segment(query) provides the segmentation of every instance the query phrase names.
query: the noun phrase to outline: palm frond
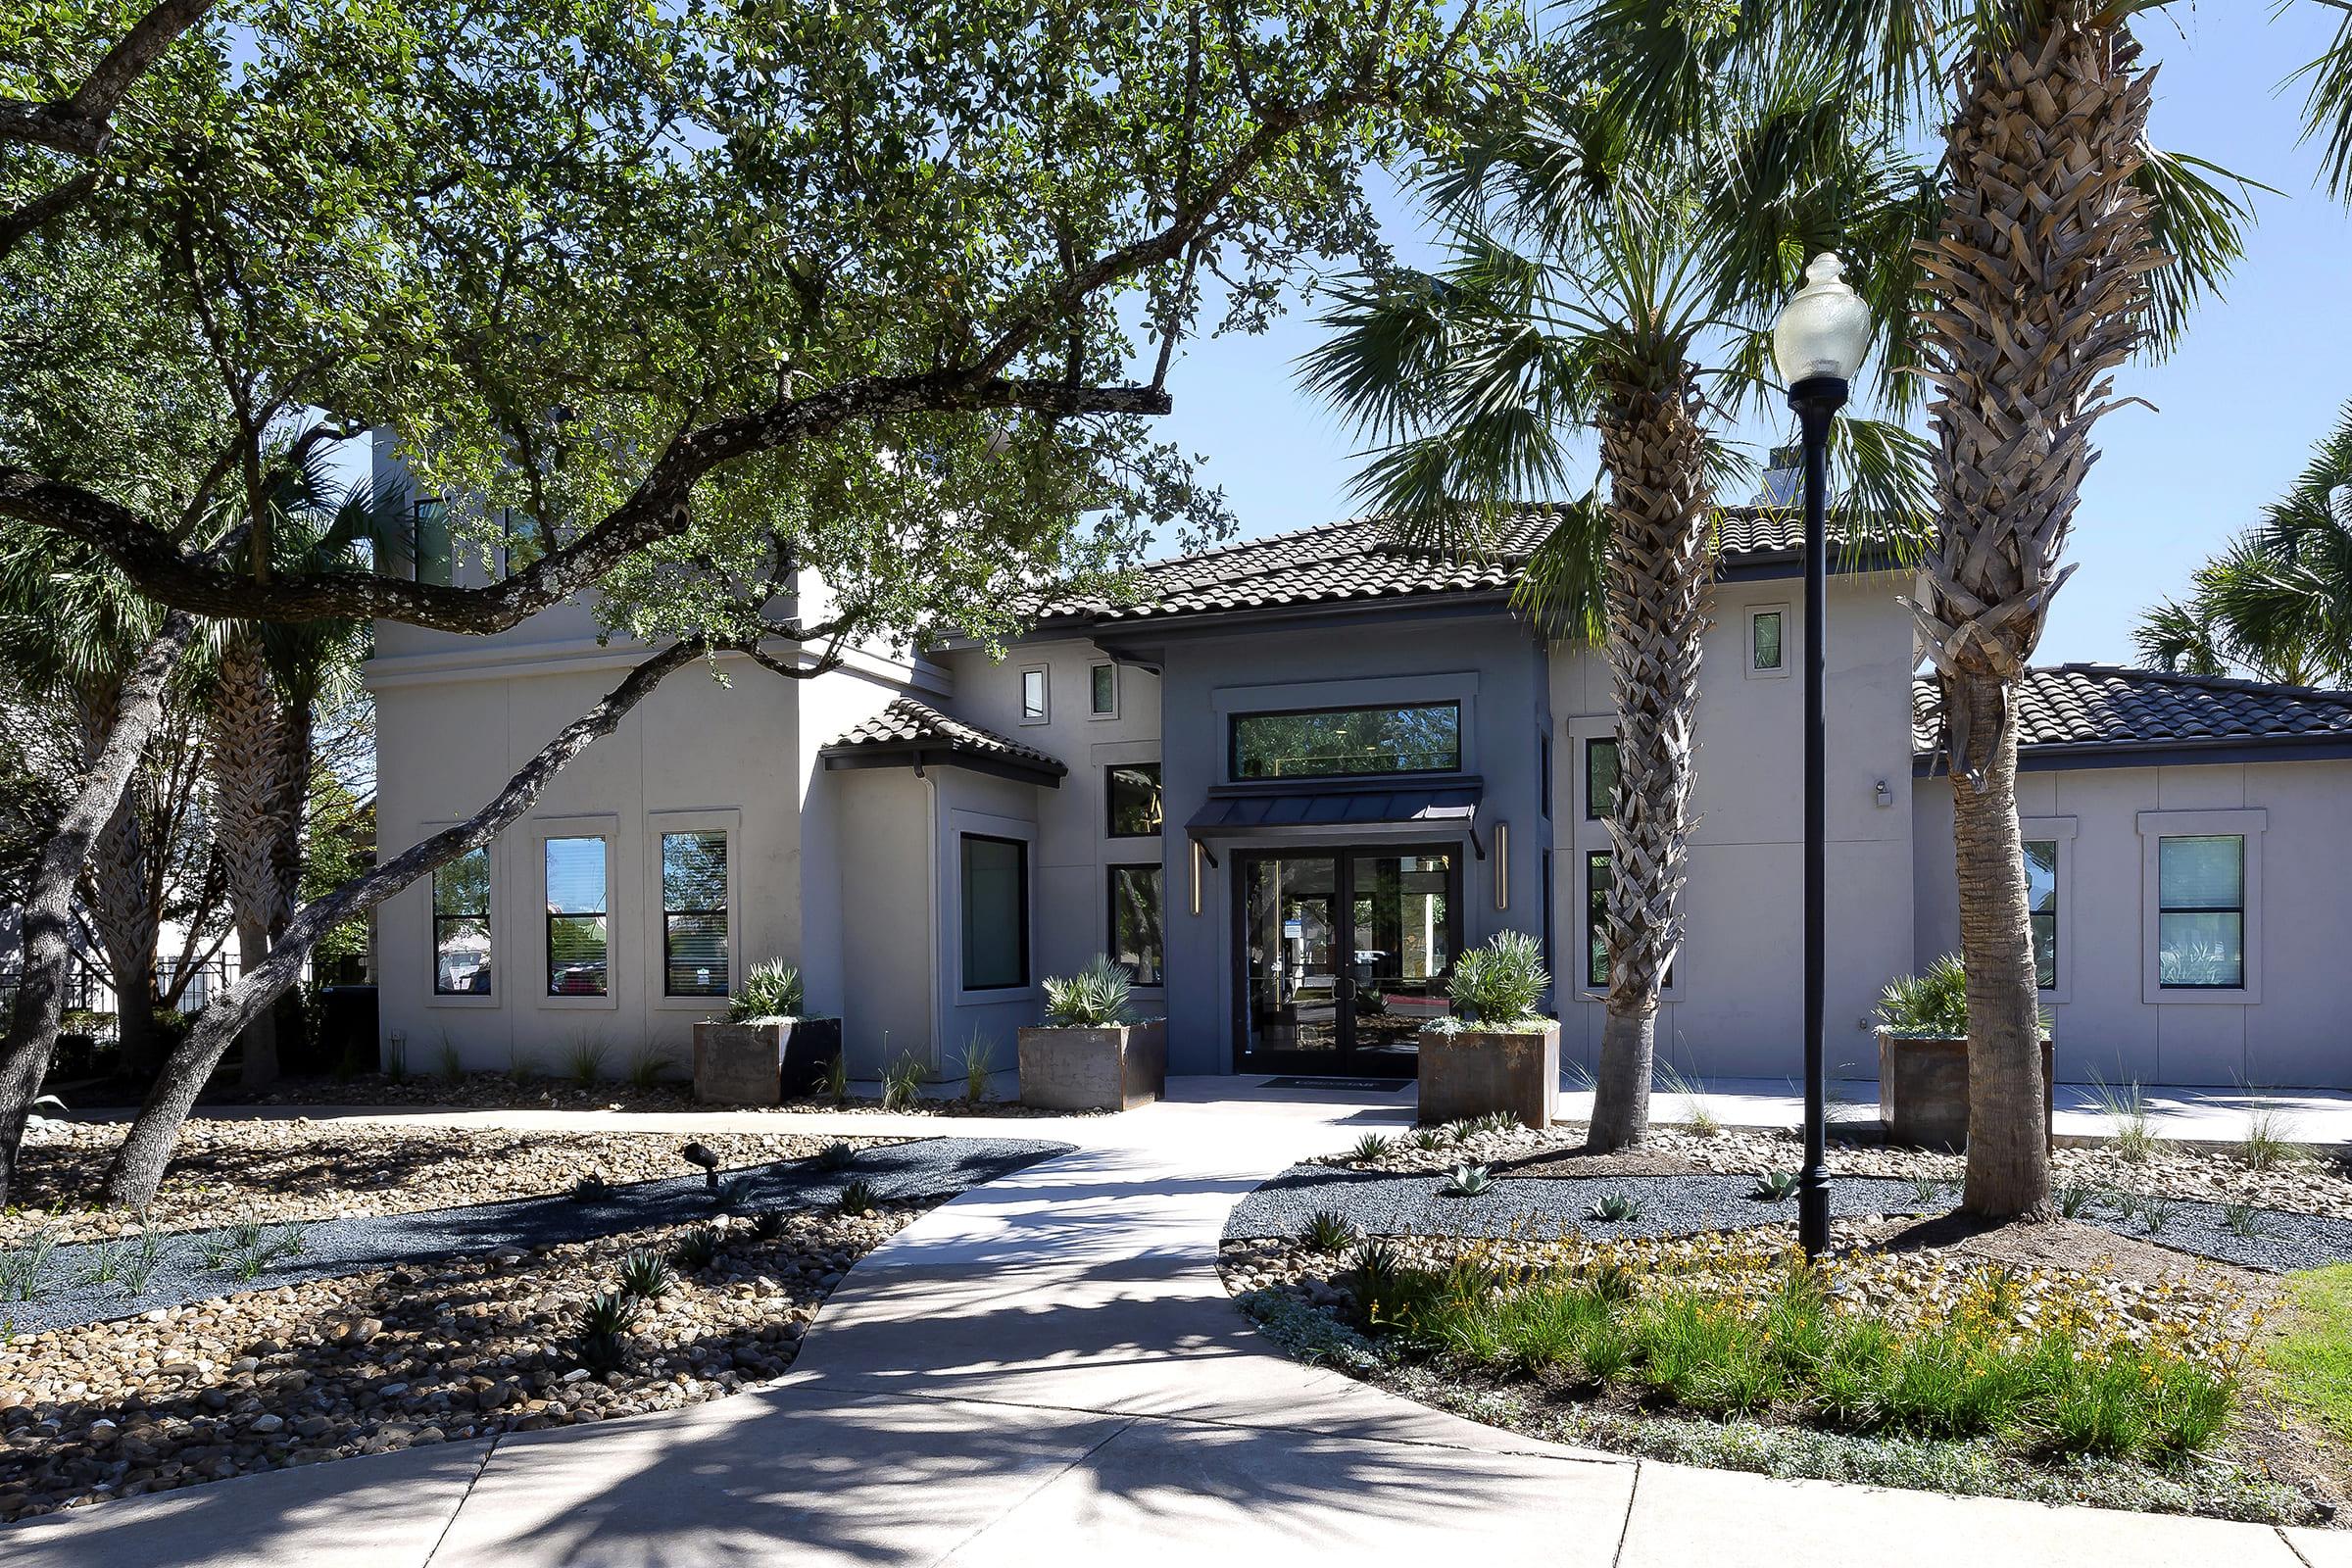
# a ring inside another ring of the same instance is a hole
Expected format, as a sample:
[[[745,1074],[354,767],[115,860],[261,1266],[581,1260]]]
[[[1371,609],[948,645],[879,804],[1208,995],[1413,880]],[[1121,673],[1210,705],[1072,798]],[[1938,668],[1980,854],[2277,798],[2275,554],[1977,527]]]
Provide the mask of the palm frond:
[[[2207,294],[2215,295],[2242,256],[2245,230],[2254,222],[2253,192],[2280,193],[2195,156],[2149,149],[2132,182],[2152,200],[2148,228],[2154,247],[2170,261],[2149,274],[2151,301],[2146,318],[2148,353],[2160,359],[2179,344],[2192,311]]]
[[[2341,200],[2352,200],[2352,9],[2338,23],[2335,34],[2326,50],[2296,73],[2295,78],[2308,82],[2304,108],[2305,139],[2319,138],[2323,144],[2323,172],[2330,194]]]
[[[2196,605],[2166,600],[2145,612],[2132,634],[2141,667],[2177,674],[2221,675],[2229,673],[2229,663],[2220,651],[2209,614]]]
[[[1512,604],[1547,637],[1598,647],[1606,638],[1605,595],[1610,519],[1597,485],[1583,496],[1543,508],[1552,525],[1528,558],[1513,592]]]

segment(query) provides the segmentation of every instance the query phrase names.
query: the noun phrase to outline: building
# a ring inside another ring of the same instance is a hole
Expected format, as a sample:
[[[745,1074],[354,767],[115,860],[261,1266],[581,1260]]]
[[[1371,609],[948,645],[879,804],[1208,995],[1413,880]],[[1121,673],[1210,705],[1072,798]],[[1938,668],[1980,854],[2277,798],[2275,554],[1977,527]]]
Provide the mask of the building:
[[[1171,1072],[1409,1073],[1418,1024],[1441,1011],[1450,956],[1505,928],[1539,934],[1550,954],[1565,1057],[1590,1063],[1598,1050],[1605,966],[1592,912],[1609,870],[1603,809],[1614,760],[1607,669],[1594,650],[1544,641],[1507,604],[1517,561],[1544,527],[1533,515],[1491,564],[1395,547],[1364,521],[1315,527],[1152,565],[1134,603],[1075,606],[1047,618],[1001,662],[957,645],[919,658],[855,653],[842,670],[788,683],[743,663],[727,686],[682,671],[553,782],[526,822],[378,912],[381,1027],[411,1064],[624,1068],[644,1051],[678,1056],[747,964],[776,955],[802,967],[812,1010],[839,1014],[859,1075],[909,1054],[944,1074],[977,1042],[1009,1065],[1013,1031],[1041,1014],[1042,981],[1106,951],[1134,972],[1140,1004],[1168,1017]],[[2037,940],[2064,1078],[2352,1088],[2352,967],[2343,962],[2352,856],[2352,695],[2071,665],[2034,673],[2021,708]],[[1798,550],[1785,512],[1728,513],[1697,718],[1699,815],[1683,901],[1688,931],[1661,1011],[1660,1054],[1691,1074],[1788,1078],[1799,1069],[1801,939]],[[1872,1074],[1869,1014],[1885,981],[1957,946],[1948,783],[1933,770],[1934,687],[1919,681],[1901,576],[1858,551],[1832,576],[1828,734],[1832,1072]],[[585,609],[565,606],[487,640],[379,624],[368,678],[378,705],[379,832],[386,855],[471,811],[643,651],[597,643]]]

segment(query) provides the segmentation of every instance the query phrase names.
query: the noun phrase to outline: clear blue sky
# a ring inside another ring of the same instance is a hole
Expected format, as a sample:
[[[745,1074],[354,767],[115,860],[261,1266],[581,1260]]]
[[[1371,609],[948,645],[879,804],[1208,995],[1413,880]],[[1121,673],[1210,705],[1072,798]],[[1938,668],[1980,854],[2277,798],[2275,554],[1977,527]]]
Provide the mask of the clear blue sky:
[[[2318,148],[2298,144],[2301,88],[2281,81],[2325,47],[2340,14],[2307,0],[2273,22],[2270,0],[2210,0],[2144,17],[2139,33],[2160,65],[2151,135],[2161,147],[2201,155],[2284,193],[2257,196],[2258,222],[2226,296],[2207,303],[2179,353],[2162,365],[2131,365],[2118,373],[2119,390],[2156,405],[2112,413],[2098,429],[2104,455],[2090,475],[2069,557],[2081,566],[2059,598],[2037,660],[2131,662],[2130,630],[2144,606],[2181,590],[2192,567],[2288,483],[2352,389],[2352,310],[2343,283],[2352,266],[2352,217],[2315,185]],[[1346,515],[1352,445],[1329,414],[1296,389],[1292,361],[1317,337],[1304,314],[1291,314],[1265,334],[1196,342],[1170,377],[1176,411],[1160,424],[1167,437],[1206,460],[1200,476],[1223,488],[1246,536],[1280,531]]]

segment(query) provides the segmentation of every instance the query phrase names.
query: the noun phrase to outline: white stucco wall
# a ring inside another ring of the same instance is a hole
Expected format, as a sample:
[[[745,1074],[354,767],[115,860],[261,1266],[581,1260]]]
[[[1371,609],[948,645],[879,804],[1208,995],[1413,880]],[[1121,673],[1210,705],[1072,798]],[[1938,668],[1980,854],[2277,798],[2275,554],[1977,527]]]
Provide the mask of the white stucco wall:
[[[1681,901],[1686,936],[1659,1017],[1659,1057],[1685,1073],[1784,1079],[1801,1071],[1802,854],[1801,584],[1793,578],[1719,584],[1700,675],[1693,804],[1697,818]],[[1911,965],[1910,626],[1889,577],[1832,578],[1827,662],[1828,1058],[1832,1076],[1876,1076],[1868,1015],[1886,979]],[[1555,946],[1565,1058],[1596,1062],[1605,1012],[1597,994],[1584,989],[1584,853],[1611,847],[1604,823],[1585,814],[1584,742],[1614,733],[1608,670],[1597,651],[1555,645],[1552,658]],[[1785,676],[1747,671],[1748,613],[1759,608],[1782,609]]]
[[[2019,778],[2019,810],[2027,836],[2060,843],[2058,986],[2043,997],[2054,1017],[2056,1064],[2060,1080],[2271,1087],[2352,1085],[2352,966],[2345,959],[2352,918],[2352,760],[2326,760],[2027,770]],[[2146,850],[2150,836],[2166,831],[2243,831],[2247,837],[2247,989],[2235,992],[2163,992],[2151,987],[2148,912],[2155,897]],[[1918,781],[1916,792],[1916,951],[1922,961],[1959,947],[1950,782],[1941,776]],[[2170,812],[2221,812],[2215,819],[2142,816]]]

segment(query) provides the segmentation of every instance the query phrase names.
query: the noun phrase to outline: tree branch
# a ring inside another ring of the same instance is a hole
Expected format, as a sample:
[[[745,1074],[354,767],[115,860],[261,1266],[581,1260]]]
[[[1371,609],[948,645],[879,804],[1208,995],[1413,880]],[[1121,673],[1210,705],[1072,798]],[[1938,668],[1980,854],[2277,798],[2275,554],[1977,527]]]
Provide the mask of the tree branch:
[[[40,145],[74,156],[93,159],[103,153],[112,137],[111,117],[129,88],[147,72],[170,44],[210,10],[213,0],[160,0],[99,62],[79,88],[65,100],[43,103],[0,99],[0,140]]]
[[[97,171],[85,171],[38,196],[31,198],[0,218],[0,260],[4,260],[20,242],[51,220],[77,206],[97,187]]]

